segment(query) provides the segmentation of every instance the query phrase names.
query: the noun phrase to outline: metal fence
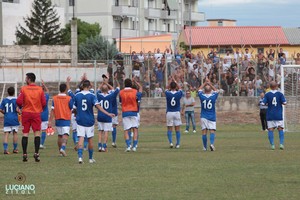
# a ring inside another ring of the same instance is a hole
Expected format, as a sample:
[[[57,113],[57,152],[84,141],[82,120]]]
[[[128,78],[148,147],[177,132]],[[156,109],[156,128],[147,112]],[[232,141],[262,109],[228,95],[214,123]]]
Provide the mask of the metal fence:
[[[164,94],[164,90],[172,76],[179,83],[184,90],[191,90],[195,94],[199,87],[204,81],[207,76],[214,86],[221,91],[222,96],[257,96],[268,87],[268,82],[274,80],[280,83],[280,64],[276,61],[271,61],[259,63],[255,59],[227,60],[220,57],[216,57],[212,59],[205,59],[201,56],[190,59],[178,57],[175,59],[170,59],[162,57],[158,59],[153,55],[145,55],[143,60],[137,60],[135,55],[127,55],[115,60],[105,60],[101,61],[97,60],[79,61],[76,67],[72,66],[70,60],[43,60],[39,61],[30,59],[16,60],[11,62],[3,61],[0,64],[0,82],[9,81],[24,84],[25,74],[28,72],[34,72],[37,76],[37,82],[41,81],[58,84],[65,81],[68,76],[72,77],[72,81],[77,84],[80,80],[80,77],[85,73],[90,81],[94,83],[95,90],[97,87],[97,83],[102,81],[101,74],[106,74],[115,86],[114,77],[118,80],[122,88],[124,79],[134,77],[139,80],[143,88],[143,95],[147,97],[162,97]]]

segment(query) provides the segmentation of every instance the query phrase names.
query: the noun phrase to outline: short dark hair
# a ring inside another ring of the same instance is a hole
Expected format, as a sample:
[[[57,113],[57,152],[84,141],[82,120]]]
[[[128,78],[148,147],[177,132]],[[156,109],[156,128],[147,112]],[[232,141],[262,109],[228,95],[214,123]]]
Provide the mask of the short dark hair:
[[[9,96],[13,96],[15,93],[15,88],[14,87],[10,87],[7,89],[7,93],[8,91]]]
[[[125,87],[132,87],[132,80],[128,78],[126,79],[125,79],[124,83]]]
[[[61,83],[59,87],[59,91],[62,93],[66,91],[67,87],[68,86],[64,83]]]
[[[90,81],[88,80],[84,80],[82,83],[82,88],[84,89],[85,88],[89,88],[91,85]]]
[[[30,79],[31,82],[35,82],[36,78],[35,74],[30,72],[31,73],[27,73],[26,75],[28,79]]]
[[[172,89],[176,89],[177,85],[173,80],[170,84],[170,88]]]

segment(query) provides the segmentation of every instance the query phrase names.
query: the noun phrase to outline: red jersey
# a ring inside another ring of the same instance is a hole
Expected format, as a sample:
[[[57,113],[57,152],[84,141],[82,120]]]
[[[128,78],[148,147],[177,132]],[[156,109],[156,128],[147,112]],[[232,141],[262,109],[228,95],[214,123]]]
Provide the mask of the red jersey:
[[[22,107],[22,112],[35,113],[41,113],[46,105],[46,100],[42,87],[38,86],[34,84],[29,84],[31,85],[23,86],[21,89],[21,91],[18,97],[16,102],[19,107]]]
[[[137,92],[137,90],[136,89],[128,88],[124,88],[124,89],[120,91],[120,98],[122,106],[122,112],[138,112]]]
[[[57,95],[53,97],[54,112],[55,118],[56,120],[60,119],[67,120],[71,120],[71,110],[70,105],[71,97],[66,95]]]

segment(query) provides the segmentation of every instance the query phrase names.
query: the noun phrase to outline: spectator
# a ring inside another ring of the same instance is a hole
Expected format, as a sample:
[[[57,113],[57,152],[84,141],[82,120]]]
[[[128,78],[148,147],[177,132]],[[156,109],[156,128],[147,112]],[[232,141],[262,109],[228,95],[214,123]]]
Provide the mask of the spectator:
[[[300,53],[297,53],[297,55],[296,52],[294,52],[294,55],[293,53],[292,57],[295,61],[296,66],[297,65],[300,65]],[[296,53],[296,57],[295,56],[295,55]]]
[[[161,89],[163,88],[161,88],[159,83],[156,83],[155,85],[154,94],[154,98],[158,98],[162,97],[163,90]]]
[[[125,75],[124,71],[123,71],[121,66],[119,65],[118,64],[117,69],[114,73],[114,77],[116,78],[120,85],[121,90],[122,89],[124,85],[124,83],[123,83],[125,79]]]
[[[231,54],[230,56],[230,51],[226,51],[226,55],[224,57],[224,62],[226,58],[227,63],[230,65],[231,65],[233,60]]]
[[[258,76],[257,75],[256,80],[254,80],[256,92],[257,95],[261,94],[263,92],[262,87],[263,82],[262,81],[260,78],[260,76]]]
[[[156,51],[156,53],[154,55],[155,62],[158,64],[161,64],[161,60],[163,56],[162,52],[161,54],[159,47],[157,50],[157,52],[155,48],[154,53]]]
[[[247,96],[249,96],[253,97],[254,95],[254,90],[252,82],[250,85],[249,83],[248,92]]]
[[[183,98],[183,104],[181,112],[182,116],[184,113],[185,117],[186,125],[185,133],[189,133],[190,121],[191,120],[193,128],[193,133],[196,133],[196,126],[194,112],[195,100],[192,96],[191,98],[191,92],[189,91],[186,92],[186,97]]]
[[[239,48],[236,48],[236,51],[234,53],[234,58],[238,64],[240,61],[241,63],[242,55],[239,51]]]
[[[245,53],[242,52],[244,56],[244,59],[246,55],[247,57],[247,59],[249,62],[252,57],[253,50],[251,46],[250,45],[251,49],[251,53],[250,53],[248,48],[245,49]]]
[[[171,44],[168,49],[167,47],[164,53],[166,61],[167,67],[167,72],[168,76],[171,75],[171,65],[173,57],[173,52],[171,48]]]

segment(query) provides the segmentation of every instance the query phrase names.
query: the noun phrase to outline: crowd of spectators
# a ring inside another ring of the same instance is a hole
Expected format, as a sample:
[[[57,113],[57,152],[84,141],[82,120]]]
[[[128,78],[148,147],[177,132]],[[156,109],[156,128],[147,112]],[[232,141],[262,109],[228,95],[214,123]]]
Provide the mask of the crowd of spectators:
[[[281,78],[280,69],[280,65],[287,64],[286,55],[281,47],[277,52],[271,47],[265,52],[259,51],[255,55],[252,46],[239,48],[227,48],[225,54],[220,54],[220,48],[211,48],[207,56],[200,50],[196,55],[187,50],[182,53],[177,50],[174,51],[171,46],[162,51],[158,48],[146,53],[142,51],[138,53],[133,51],[130,56],[132,71],[132,75],[140,81],[143,86],[144,91],[144,96],[153,97],[160,97],[164,95],[163,91],[166,83],[166,79],[174,78],[181,86],[184,90],[197,91],[199,87],[204,81],[207,76],[215,87],[220,90],[222,95],[227,96],[259,96],[262,91],[266,91],[269,87],[268,82],[273,81],[280,83]],[[116,76],[121,84],[125,78],[124,63],[124,56],[120,53],[115,57],[115,61],[109,64],[108,72],[112,81],[112,76]],[[294,53],[292,56],[296,64],[300,64],[300,53]],[[117,65],[117,70],[113,73],[113,64]]]

